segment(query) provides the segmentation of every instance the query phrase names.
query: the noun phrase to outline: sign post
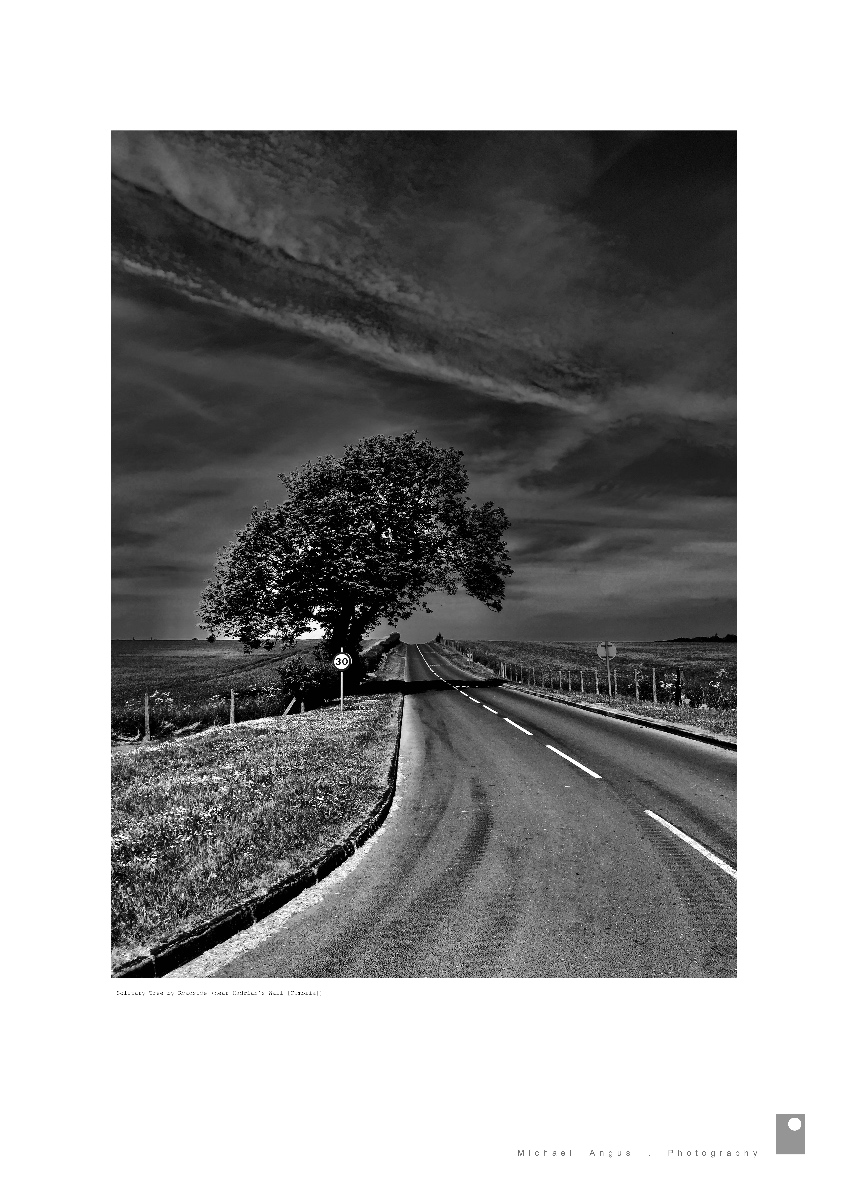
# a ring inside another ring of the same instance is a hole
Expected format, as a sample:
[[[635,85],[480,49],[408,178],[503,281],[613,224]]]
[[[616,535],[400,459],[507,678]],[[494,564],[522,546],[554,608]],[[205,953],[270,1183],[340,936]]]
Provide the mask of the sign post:
[[[340,674],[340,710],[343,714],[344,708],[344,688],[343,686],[344,672],[351,664],[351,658],[343,650],[336,656],[333,661]]]
[[[616,656],[617,652],[615,644],[605,641],[597,646],[597,652],[598,656],[606,660],[607,673],[608,679],[608,697],[612,699],[612,683],[610,675],[610,659]]]

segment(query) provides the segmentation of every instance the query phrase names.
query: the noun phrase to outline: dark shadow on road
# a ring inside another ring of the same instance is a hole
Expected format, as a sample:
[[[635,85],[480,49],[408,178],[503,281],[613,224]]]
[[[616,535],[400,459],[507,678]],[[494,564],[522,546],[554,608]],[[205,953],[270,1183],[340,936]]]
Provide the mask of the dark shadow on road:
[[[459,680],[444,682],[436,680],[430,681],[407,681],[399,680],[365,681],[358,690],[358,694],[376,694],[395,693],[412,694],[435,690],[449,690],[453,687],[472,688],[487,688],[500,687],[502,682],[499,678],[490,680]]]

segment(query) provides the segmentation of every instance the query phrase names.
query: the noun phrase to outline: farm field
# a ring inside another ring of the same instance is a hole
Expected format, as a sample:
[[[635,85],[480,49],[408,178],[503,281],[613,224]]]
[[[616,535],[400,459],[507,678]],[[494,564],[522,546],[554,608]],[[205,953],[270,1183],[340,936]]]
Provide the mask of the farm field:
[[[283,878],[347,836],[380,798],[394,752],[400,696],[352,699],[342,714],[336,706],[240,726],[215,728],[196,738],[136,749],[112,759],[112,921],[113,967],[201,919],[208,919]]]
[[[142,698],[145,691],[168,691],[184,700],[204,699],[218,691],[276,682],[277,676],[273,668],[291,654],[306,649],[315,643],[299,642],[291,646],[277,645],[271,652],[261,649],[245,654],[239,642],[219,640],[213,643],[178,640],[112,641],[111,646],[112,678],[112,704]]]
[[[317,643],[313,640],[299,641],[289,646],[278,644],[271,650],[259,649],[245,655],[242,645],[235,641],[219,640],[215,642],[179,640],[117,641],[111,643],[112,679],[112,730],[114,735],[135,738],[144,727],[144,692],[150,694],[151,728],[154,735],[199,722],[204,725],[228,722],[230,689],[237,691],[237,714],[241,720],[281,714],[286,700],[276,668],[291,655],[312,649]]]

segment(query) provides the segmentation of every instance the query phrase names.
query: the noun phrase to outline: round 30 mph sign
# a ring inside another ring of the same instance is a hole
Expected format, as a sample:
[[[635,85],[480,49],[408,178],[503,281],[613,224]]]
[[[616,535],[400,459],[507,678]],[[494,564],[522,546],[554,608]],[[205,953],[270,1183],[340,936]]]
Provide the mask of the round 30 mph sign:
[[[343,671],[351,665],[352,660],[350,656],[345,653],[341,653],[336,655],[333,661],[335,666],[339,671]]]

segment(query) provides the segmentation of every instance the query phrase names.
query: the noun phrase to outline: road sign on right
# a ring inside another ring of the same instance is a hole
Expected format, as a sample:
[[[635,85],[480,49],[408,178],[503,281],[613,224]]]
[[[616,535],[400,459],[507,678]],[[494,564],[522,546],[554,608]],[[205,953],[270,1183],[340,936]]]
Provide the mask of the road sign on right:
[[[598,656],[604,659],[610,659],[615,657],[617,653],[616,644],[609,642],[598,643],[597,652]]]

